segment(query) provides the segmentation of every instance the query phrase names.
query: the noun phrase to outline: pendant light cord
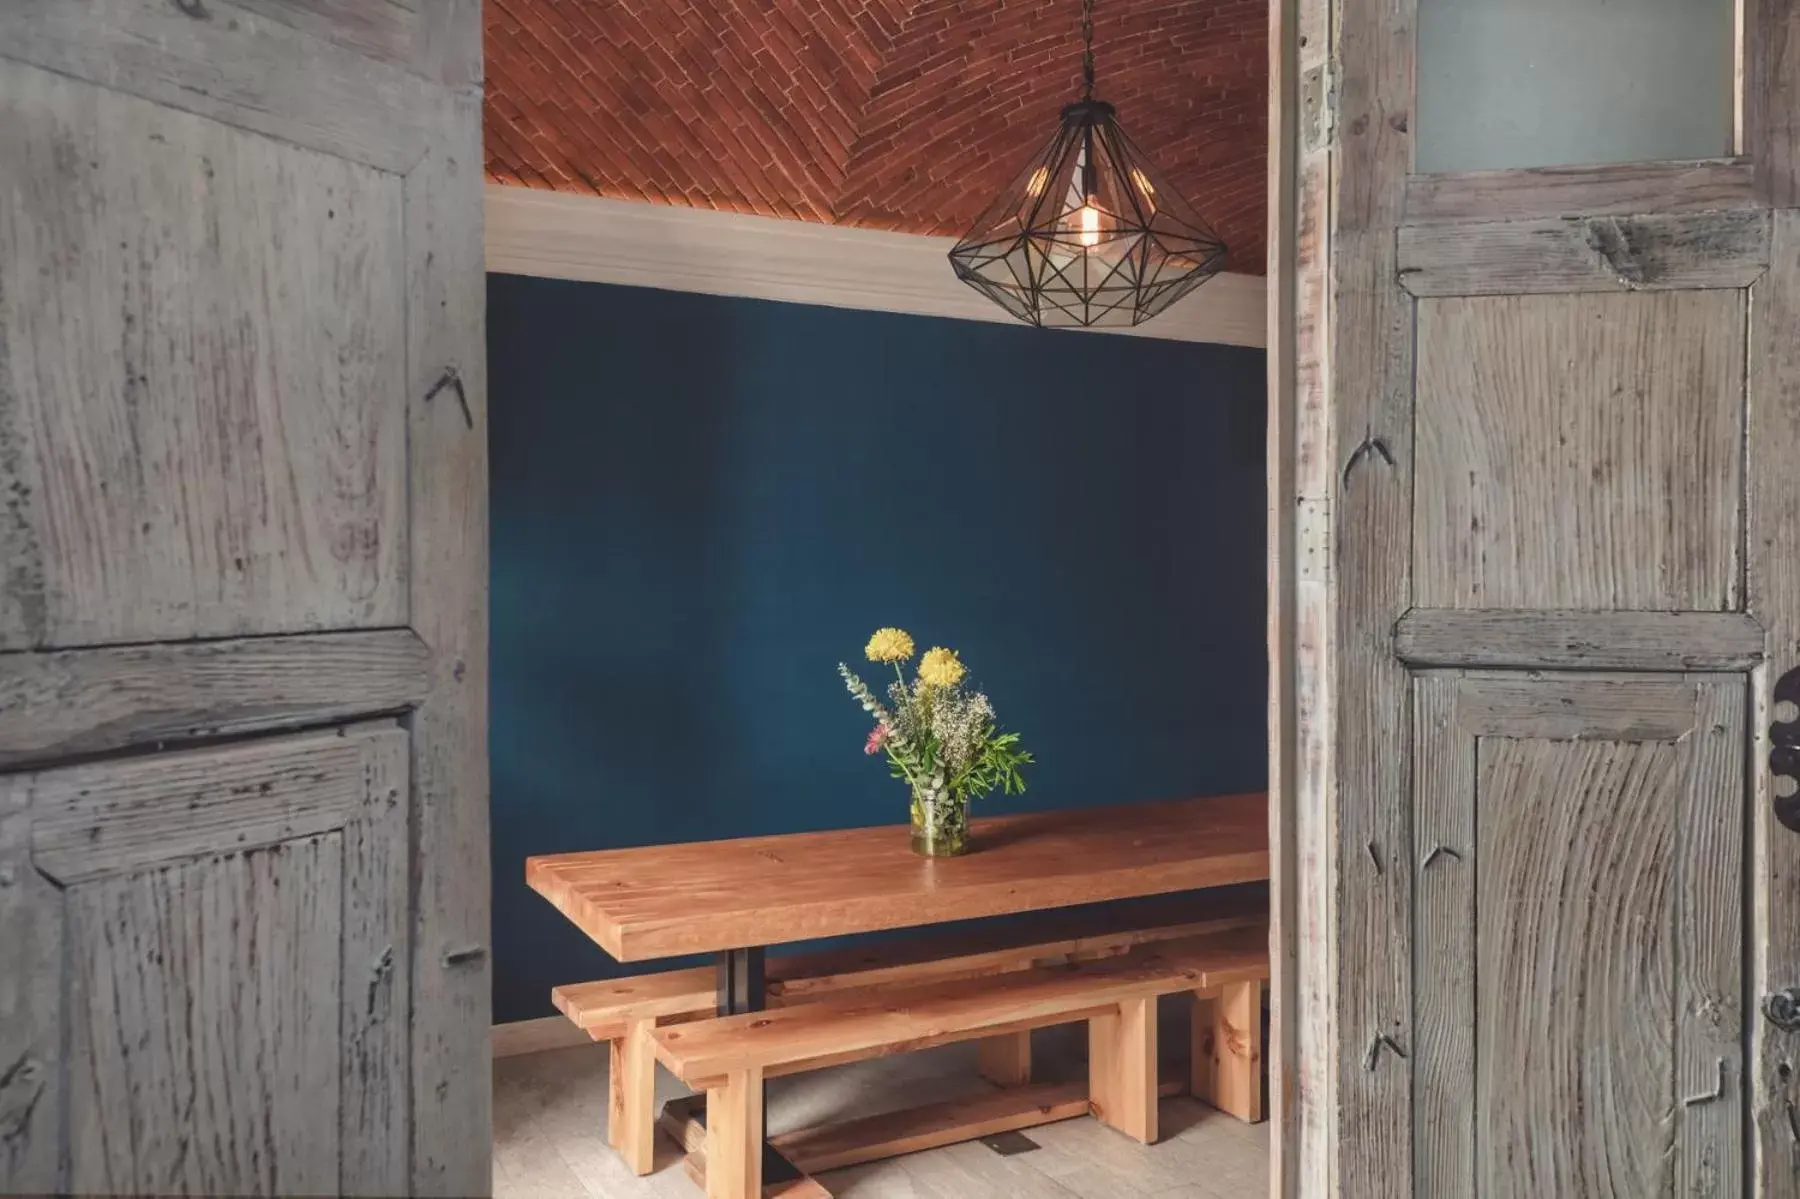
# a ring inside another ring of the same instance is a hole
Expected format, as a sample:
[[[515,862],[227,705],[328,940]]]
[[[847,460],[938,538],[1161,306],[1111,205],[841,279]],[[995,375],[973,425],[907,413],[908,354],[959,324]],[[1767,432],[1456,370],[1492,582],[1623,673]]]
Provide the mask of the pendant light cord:
[[[1094,0],[1082,0],[1081,32],[1084,44],[1083,70],[1084,86],[1084,99],[1092,100],[1094,94],[1095,80],[1093,45],[1093,10]]]

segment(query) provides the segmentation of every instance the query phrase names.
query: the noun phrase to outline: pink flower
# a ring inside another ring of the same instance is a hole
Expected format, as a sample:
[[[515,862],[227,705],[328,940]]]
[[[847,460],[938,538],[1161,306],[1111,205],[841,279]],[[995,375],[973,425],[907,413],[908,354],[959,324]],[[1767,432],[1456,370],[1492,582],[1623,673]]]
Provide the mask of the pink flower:
[[[890,729],[884,724],[877,724],[871,732],[865,744],[864,754],[872,755],[880,751],[890,735]]]

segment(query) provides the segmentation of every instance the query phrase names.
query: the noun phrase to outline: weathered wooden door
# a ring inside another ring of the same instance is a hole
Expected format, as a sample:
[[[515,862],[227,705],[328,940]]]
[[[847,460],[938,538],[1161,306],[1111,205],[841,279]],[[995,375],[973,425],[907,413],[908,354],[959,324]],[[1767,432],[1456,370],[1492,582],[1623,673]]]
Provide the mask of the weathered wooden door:
[[[10,0],[0,7],[0,1193],[474,1194],[490,1187],[485,724],[485,469],[479,11],[474,0]]]
[[[1283,418],[1281,619],[1289,712],[1280,813],[1290,852],[1282,918],[1294,954],[1285,965],[1283,1189],[1310,1194],[1456,1196],[1800,1196],[1800,802],[1770,764],[1799,727],[1777,701],[1799,695],[1800,603],[1800,4],[1787,0],[1529,4],[1511,0],[1303,0],[1278,7],[1294,91],[1286,172],[1292,345]]]

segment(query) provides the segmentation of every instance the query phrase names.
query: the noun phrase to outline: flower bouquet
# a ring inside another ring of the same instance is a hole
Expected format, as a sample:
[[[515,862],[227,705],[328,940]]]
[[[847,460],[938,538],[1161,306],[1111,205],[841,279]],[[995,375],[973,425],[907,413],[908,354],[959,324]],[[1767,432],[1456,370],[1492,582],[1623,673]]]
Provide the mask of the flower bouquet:
[[[955,856],[969,850],[968,815],[971,800],[999,788],[1009,796],[1026,790],[1021,768],[1034,760],[1019,744],[1019,734],[999,732],[992,703],[982,692],[965,689],[966,668],[953,650],[939,647],[928,650],[919,659],[914,680],[907,681],[904,665],[913,658],[914,642],[904,630],[883,627],[872,636],[865,650],[869,661],[892,666],[896,680],[887,686],[887,703],[842,662],[838,669],[850,693],[876,722],[865,743],[865,754],[885,753],[894,778],[906,781],[911,789],[912,849],[923,856]]]

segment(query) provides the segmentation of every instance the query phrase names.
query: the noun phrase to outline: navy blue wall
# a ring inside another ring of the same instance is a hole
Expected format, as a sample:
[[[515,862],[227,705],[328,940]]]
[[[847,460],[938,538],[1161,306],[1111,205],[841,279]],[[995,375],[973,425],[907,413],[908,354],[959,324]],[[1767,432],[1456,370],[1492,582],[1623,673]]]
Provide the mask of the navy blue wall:
[[[877,625],[902,625],[924,645],[952,645],[1039,759],[1026,796],[978,803],[978,814],[1256,789],[1265,783],[1263,353],[1253,350],[492,275],[489,280],[492,561],[492,812],[495,1020],[546,1015],[551,985],[615,972],[608,958],[522,884],[527,854],[904,821],[905,793],[861,750],[868,724],[835,677]]]

